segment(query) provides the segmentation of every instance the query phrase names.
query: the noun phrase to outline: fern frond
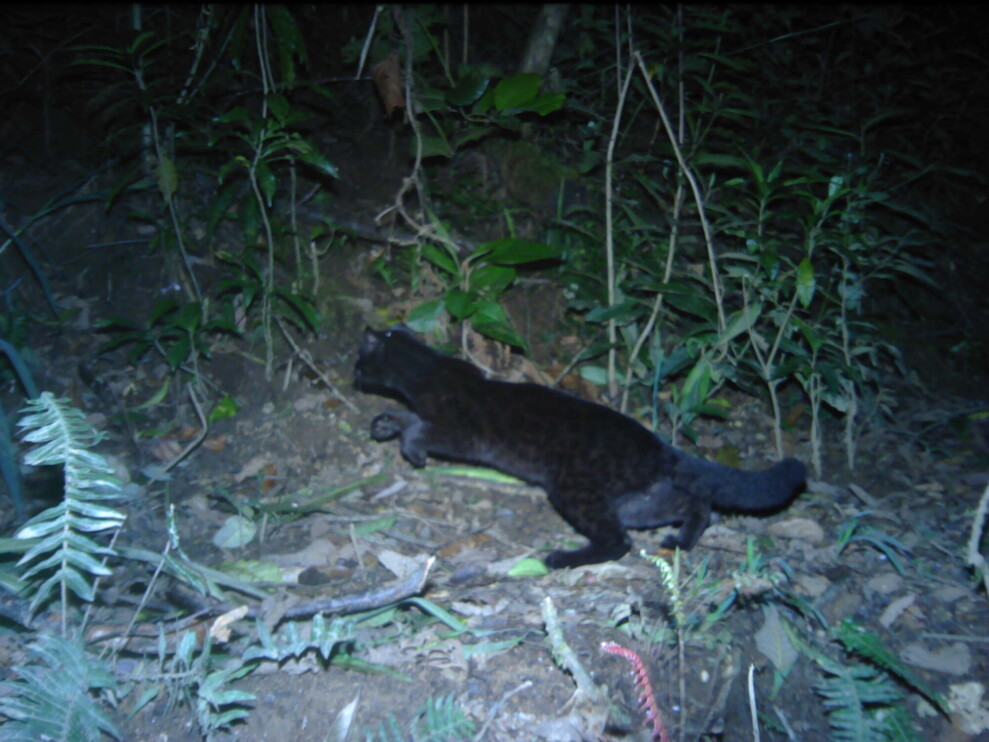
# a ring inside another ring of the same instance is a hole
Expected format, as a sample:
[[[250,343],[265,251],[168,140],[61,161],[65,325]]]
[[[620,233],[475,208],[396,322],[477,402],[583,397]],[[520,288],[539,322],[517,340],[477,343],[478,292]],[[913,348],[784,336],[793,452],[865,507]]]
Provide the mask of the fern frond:
[[[841,666],[826,668],[820,665],[830,675],[815,685],[815,689],[824,699],[824,705],[829,711],[829,722],[834,733],[832,738],[838,742],[876,742],[886,739],[885,725],[880,717],[869,708],[876,706],[890,706],[899,699],[900,695],[887,676],[876,669],[868,666]]]
[[[413,727],[413,739],[417,742],[445,742],[449,740],[471,739],[474,734],[474,724],[464,713],[455,700],[455,696],[451,693],[448,697],[430,698],[424,706],[418,712],[419,719]]]
[[[322,614],[317,613],[310,622],[307,637],[300,632],[300,624],[296,622],[286,622],[282,629],[274,636],[261,620],[256,623],[261,647],[249,647],[242,656],[245,661],[261,658],[279,662],[292,657],[299,657],[311,648],[317,649],[325,661],[329,657],[336,644],[354,639],[355,624],[352,619],[334,617],[328,624]]]
[[[96,557],[114,553],[84,534],[119,528],[124,520],[123,514],[99,502],[119,497],[121,488],[112,468],[102,456],[87,449],[97,444],[103,436],[89,425],[80,411],[68,406],[68,400],[55,398],[51,393],[45,392],[25,406],[27,414],[17,424],[25,430],[24,440],[42,445],[25,454],[25,462],[35,466],[62,465],[64,469],[64,497],[61,503],[35,516],[18,531],[17,538],[40,539],[18,562],[18,567],[32,563],[21,576],[25,581],[51,571],[51,576],[35,588],[31,612],[48,599],[56,586],[60,587],[64,634],[67,590],[88,602],[94,599],[94,588],[87,578],[106,575],[110,572]]]
[[[454,693],[444,697],[431,698],[414,714],[412,722],[408,727],[411,737],[406,735],[394,715],[390,715],[379,727],[376,736],[365,731],[365,741],[370,742],[446,742],[450,740],[464,740],[473,738],[475,731],[475,725],[464,713],[455,700]]]
[[[846,618],[838,629],[837,637],[849,652],[857,654],[894,675],[907,685],[920,693],[937,706],[947,717],[951,713],[943,699],[913,673],[898,657],[885,647],[874,633],[867,631],[858,623]]]
[[[0,700],[0,712],[10,718],[2,727],[3,742],[35,742],[39,740],[58,740],[66,742],[91,742],[109,735],[116,739],[122,738],[111,720],[99,707],[91,694],[92,690],[113,688],[115,680],[103,664],[87,655],[81,641],[42,633],[29,650],[36,658],[36,663],[12,668],[20,679],[2,685],[10,694]]]

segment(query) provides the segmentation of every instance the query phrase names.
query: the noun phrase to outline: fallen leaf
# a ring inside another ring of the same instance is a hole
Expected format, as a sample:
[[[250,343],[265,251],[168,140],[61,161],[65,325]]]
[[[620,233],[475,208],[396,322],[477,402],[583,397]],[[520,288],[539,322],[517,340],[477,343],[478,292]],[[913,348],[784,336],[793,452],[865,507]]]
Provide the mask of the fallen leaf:
[[[786,520],[774,522],[767,527],[766,532],[771,535],[800,541],[815,545],[822,545],[825,541],[825,535],[823,529],[816,521],[805,518],[791,518]]]
[[[931,651],[917,644],[908,645],[900,653],[900,657],[904,662],[921,668],[952,675],[965,675],[971,667],[971,655],[967,646],[960,641],[939,650]]]
[[[779,612],[775,605],[769,604],[765,610],[765,619],[762,626],[755,635],[756,645],[760,652],[770,660],[775,668],[785,675],[794,664],[799,655],[787,636],[780,621]]]
[[[892,624],[896,622],[905,611],[912,606],[916,599],[916,594],[912,593],[896,600],[889,604],[879,617],[879,623],[884,627],[888,629]]]
[[[246,479],[259,473],[269,462],[266,454],[261,454],[254,457],[241,468],[241,470],[234,475],[234,481],[239,484]]]
[[[214,436],[209,437],[202,442],[202,447],[213,452],[221,452],[226,449],[227,439],[225,435]]]
[[[377,558],[380,563],[396,575],[397,578],[401,579],[422,567],[423,559],[416,557],[408,557],[390,550],[384,549],[376,553]]]
[[[252,521],[239,515],[231,515],[214,535],[212,540],[217,547],[229,549],[242,547],[251,542],[256,534],[257,527]]]
[[[388,118],[397,110],[405,107],[402,74],[397,51],[393,51],[372,69],[372,76],[376,89],[385,109]]]
[[[244,605],[234,609],[230,610],[216,618],[210,627],[209,632],[212,639],[221,643],[229,642],[232,624],[241,619],[248,613],[248,606]]]

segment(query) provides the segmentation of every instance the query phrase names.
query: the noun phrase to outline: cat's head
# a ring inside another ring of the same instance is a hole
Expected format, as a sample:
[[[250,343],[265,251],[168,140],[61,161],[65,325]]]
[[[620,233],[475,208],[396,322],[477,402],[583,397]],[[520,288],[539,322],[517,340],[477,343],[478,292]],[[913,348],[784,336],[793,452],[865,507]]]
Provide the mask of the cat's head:
[[[404,324],[397,324],[384,331],[376,331],[369,327],[365,328],[354,372],[355,387],[361,391],[379,393],[404,394],[410,380],[427,369],[434,355],[434,351],[420,341],[414,333]]]

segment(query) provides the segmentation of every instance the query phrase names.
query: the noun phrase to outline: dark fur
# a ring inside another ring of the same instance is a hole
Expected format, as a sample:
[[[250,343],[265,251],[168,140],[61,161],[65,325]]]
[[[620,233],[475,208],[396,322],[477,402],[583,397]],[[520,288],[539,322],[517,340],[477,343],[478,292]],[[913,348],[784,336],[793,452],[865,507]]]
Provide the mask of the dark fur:
[[[425,465],[428,455],[489,466],[544,488],[557,511],[591,543],[575,551],[554,551],[544,560],[548,567],[571,567],[617,559],[629,551],[631,543],[626,530],[679,524],[679,535],[666,537],[663,547],[693,548],[708,524],[712,508],[757,512],[778,509],[804,488],[805,466],[791,458],[763,471],[747,472],[698,459],[667,445],[636,421],[609,408],[546,387],[486,380],[473,365],[435,352],[402,325],[383,332],[366,329],[355,370],[355,384],[361,390],[393,397],[406,405],[409,410],[389,410],[377,416],[371,423],[371,437],[381,442],[399,437],[402,455],[417,468]]]

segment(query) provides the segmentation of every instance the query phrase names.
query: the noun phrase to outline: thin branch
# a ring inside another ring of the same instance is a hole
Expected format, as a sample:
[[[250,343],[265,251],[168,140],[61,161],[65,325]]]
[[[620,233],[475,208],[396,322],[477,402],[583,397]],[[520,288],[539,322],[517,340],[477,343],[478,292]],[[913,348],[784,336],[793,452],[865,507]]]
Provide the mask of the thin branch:
[[[284,322],[281,317],[275,317],[276,321],[285,338],[292,347],[297,356],[327,387],[336,398],[354,412],[359,414],[359,408],[344,395],[326,376],[314,363],[311,356],[307,350],[300,348],[286,328]]]
[[[706,216],[703,197],[697,180],[686,161],[664,105],[653,83],[651,76],[639,51],[635,51],[634,56],[655,105],[660,115],[681,171],[688,181],[697,204],[698,214],[705,237],[712,277],[712,284],[718,312],[719,331],[724,331],[726,325],[717,260],[713,245],[713,236]]]

